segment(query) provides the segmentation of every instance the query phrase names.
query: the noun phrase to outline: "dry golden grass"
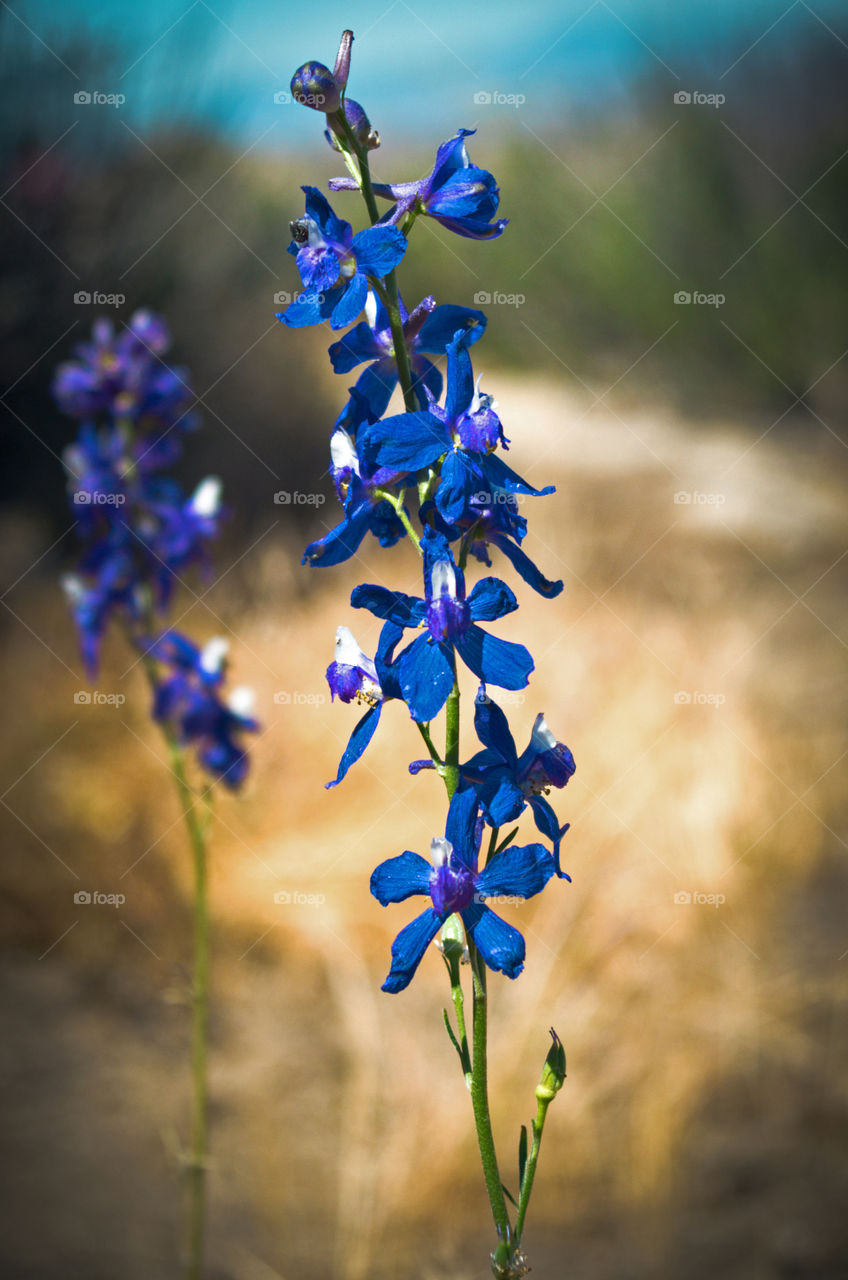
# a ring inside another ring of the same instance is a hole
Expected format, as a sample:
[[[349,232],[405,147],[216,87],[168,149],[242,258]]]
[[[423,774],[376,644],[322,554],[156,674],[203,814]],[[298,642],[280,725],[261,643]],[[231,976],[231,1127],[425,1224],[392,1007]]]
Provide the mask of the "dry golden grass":
[[[566,1274],[561,1252],[596,1276],[837,1275],[846,1257],[841,1214],[825,1212],[836,1177],[819,1138],[844,1134],[847,1096],[835,1077],[846,1047],[844,935],[838,901],[844,889],[845,605],[844,451],[716,427],[694,430],[644,410],[579,403],[554,384],[528,388],[506,381],[498,397],[517,468],[537,483],[556,480],[557,496],[534,504],[527,549],[567,590],[553,603],[519,591],[520,609],[498,632],[529,643],[537,663],[530,689],[507,708],[520,744],[539,709],[574,752],[578,771],[556,806],[571,826],[562,857],[574,879],[505,914],[527,934],[527,966],[518,982],[492,981],[492,1101],[505,1181],[514,1189],[516,1141],[554,1024],[568,1048],[569,1082],[551,1111],[527,1245],[540,1277]],[[245,796],[218,800],[212,864],[216,933],[212,1238],[222,1277],[484,1276],[486,1206],[473,1151],[468,1097],[440,1022],[447,982],[435,951],[403,996],[380,993],[392,938],[416,904],[382,910],[367,893],[374,863],[406,847],[424,851],[443,820],[444,798],[435,776],[406,774],[421,745],[401,706],[387,706],[374,744],[339,789],[324,792],[358,711],[293,697],[322,694],[336,624],[349,624],[367,651],[379,625],[343,603],[356,580],[384,581],[415,591],[418,568],[410,548],[364,548],[360,563],[306,578],[283,543],[264,552],[240,591],[207,598],[232,632],[235,679],[255,684],[264,729]],[[34,835],[10,817],[10,922],[21,944],[38,955],[75,919],[71,880],[41,840],[93,887],[127,892],[127,905],[113,918],[84,918],[41,965],[73,977],[90,1054],[112,1056],[115,989],[139,992],[116,1073],[144,1115],[141,1134],[182,1122],[181,1007],[178,1001],[188,949],[187,871],[175,804],[162,781],[159,744],[145,721],[141,680],[127,708],[73,715],[73,680],[22,632],[13,636],[9,668],[26,691],[50,680],[60,693],[9,709],[12,780],[75,719],[81,722],[8,797]],[[60,606],[28,601],[62,658],[75,665]],[[185,620],[204,636],[221,628],[200,604]],[[278,890],[324,895],[320,905],[275,903]],[[675,504],[677,491],[722,495],[722,504]],[[139,1133],[117,1138],[122,1160],[138,1158]],[[678,893],[724,895],[721,905],[674,901]],[[675,701],[677,693],[719,695],[721,704]],[[101,685],[118,688],[119,655]],[[753,1194],[747,1218],[735,1217],[739,1197]],[[150,1182],[169,1175],[148,1159]]]

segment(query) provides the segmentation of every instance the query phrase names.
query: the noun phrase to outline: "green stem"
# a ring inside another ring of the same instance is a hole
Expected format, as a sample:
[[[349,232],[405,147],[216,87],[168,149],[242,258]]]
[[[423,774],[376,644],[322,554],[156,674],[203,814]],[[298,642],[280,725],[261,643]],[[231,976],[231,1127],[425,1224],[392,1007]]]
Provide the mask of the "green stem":
[[[519,1193],[519,1204],[515,1227],[515,1249],[519,1247],[526,1214],[532,1190],[547,1111],[551,1098],[541,1099],[537,1099],[537,1115],[532,1124],[532,1144],[528,1157]]]
[[[459,741],[460,719],[460,693],[458,683],[455,675],[454,684],[446,704],[446,741],[444,762],[445,766],[444,778],[449,801],[459,787]]]
[[[400,310],[398,288],[394,269],[385,277],[384,288],[379,290],[388,314],[392,337],[394,356],[397,366],[399,380],[407,412],[416,412],[419,408],[418,400],[414,390],[409,353],[404,336]],[[336,119],[344,135],[345,141],[358,162],[360,187],[372,225],[376,224],[380,218],[372,183],[368,150],[357,141],[342,109],[336,113]]]
[[[190,1151],[186,1161],[189,1177],[189,1203],[187,1280],[201,1280],[203,1269],[205,1214],[205,1182],[208,1136],[208,1095],[207,1072],[209,939],[208,881],[206,838],[211,810],[208,806],[205,813],[198,812],[197,800],[187,777],[184,751],[170,727],[162,725],[170,766],[191,846],[194,878],[193,913],[193,943],[191,1061],[192,1094]],[[156,687],[156,663],[148,654],[142,660],[151,689]]]
[[[416,725],[427,748],[430,756],[435,765],[438,772],[443,776],[444,764],[437,751],[431,737],[428,724],[415,721]]]
[[[419,553],[423,554],[421,550],[420,539],[412,525],[404,508],[405,490],[401,490],[397,497],[381,489],[374,489],[375,497],[386,499],[394,509],[400,521]]]
[[[493,1268],[495,1275],[509,1275],[509,1261],[512,1255],[510,1222],[497,1161],[488,1100],[487,1073],[487,998],[485,966],[470,938],[469,947],[473,978],[473,994],[471,1099],[485,1181],[493,1217],[499,1238],[499,1245],[493,1256]]]

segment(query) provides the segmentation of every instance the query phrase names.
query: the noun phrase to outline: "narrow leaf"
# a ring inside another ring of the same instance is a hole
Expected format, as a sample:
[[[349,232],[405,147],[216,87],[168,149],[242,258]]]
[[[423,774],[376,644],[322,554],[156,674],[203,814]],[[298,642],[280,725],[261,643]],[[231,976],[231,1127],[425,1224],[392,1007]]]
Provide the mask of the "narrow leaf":
[[[463,1054],[458,1041],[451,1025],[447,1010],[443,1008],[443,1016],[446,1029],[450,1039],[453,1045],[456,1050],[464,1070],[464,1061]]]
[[[523,1187],[528,1150],[528,1138],[526,1125],[522,1125],[519,1143],[518,1161],[519,1163],[519,1186],[520,1192]]]
[[[512,1194],[504,1184],[501,1184],[503,1192],[516,1209],[518,1209],[519,1205]]]
[[[499,853],[509,845],[512,843],[519,829],[517,825],[498,845],[494,853]]]

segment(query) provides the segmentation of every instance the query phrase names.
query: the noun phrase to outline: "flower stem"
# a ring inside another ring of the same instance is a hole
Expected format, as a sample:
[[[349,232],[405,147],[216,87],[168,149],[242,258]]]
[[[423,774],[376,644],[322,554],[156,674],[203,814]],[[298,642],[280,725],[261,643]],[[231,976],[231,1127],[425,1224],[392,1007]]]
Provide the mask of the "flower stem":
[[[494,1276],[509,1276],[509,1265],[512,1255],[511,1228],[499,1171],[489,1110],[487,1076],[487,1002],[486,969],[473,942],[469,938],[469,949],[473,975],[472,1068],[470,1093],[483,1171],[493,1217],[499,1239],[498,1247],[491,1258]]]
[[[389,318],[395,362],[407,412],[416,412],[419,407],[417,395],[414,391],[409,353],[404,336],[396,277],[394,269],[385,276],[384,289],[380,291]],[[368,151],[355,137],[342,108],[337,114],[336,118],[344,135],[346,144],[356,157],[359,169],[359,184],[372,225],[376,224],[380,217],[372,184]]]
[[[189,1177],[188,1254],[186,1269],[187,1280],[201,1280],[203,1267],[205,1216],[205,1179],[207,1160],[208,1102],[207,1067],[209,936],[208,884],[206,841],[210,811],[208,804],[205,814],[198,811],[197,798],[188,781],[184,750],[170,727],[163,723],[162,729],[168,752],[169,761],[191,846],[194,878],[193,913],[193,941],[191,1061],[192,1094],[190,1151],[185,1161]],[[157,679],[155,660],[145,653],[143,663],[150,686],[155,692]]]
[[[449,801],[453,796],[459,785],[459,741],[460,719],[460,693],[458,683],[455,675],[453,689],[448,697],[446,705],[446,739],[444,763],[445,767],[444,777]]]

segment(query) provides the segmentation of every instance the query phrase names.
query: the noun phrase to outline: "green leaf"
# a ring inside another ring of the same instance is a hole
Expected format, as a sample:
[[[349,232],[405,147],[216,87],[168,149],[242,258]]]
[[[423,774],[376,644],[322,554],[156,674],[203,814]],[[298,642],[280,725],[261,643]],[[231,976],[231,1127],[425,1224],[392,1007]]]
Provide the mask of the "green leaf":
[[[519,1168],[519,1186],[520,1192],[523,1187],[528,1151],[528,1138],[526,1125],[522,1125],[520,1134],[518,1158]]]
[[[501,1184],[503,1192],[516,1209],[520,1208],[518,1204],[514,1197],[505,1185]]]
[[[512,843],[519,829],[517,825],[498,845],[495,851],[495,854],[499,853]]]
[[[446,1029],[450,1039],[460,1059],[464,1070],[464,1059],[462,1051],[456,1036],[451,1025],[447,1010],[443,1008],[443,1016]]]

